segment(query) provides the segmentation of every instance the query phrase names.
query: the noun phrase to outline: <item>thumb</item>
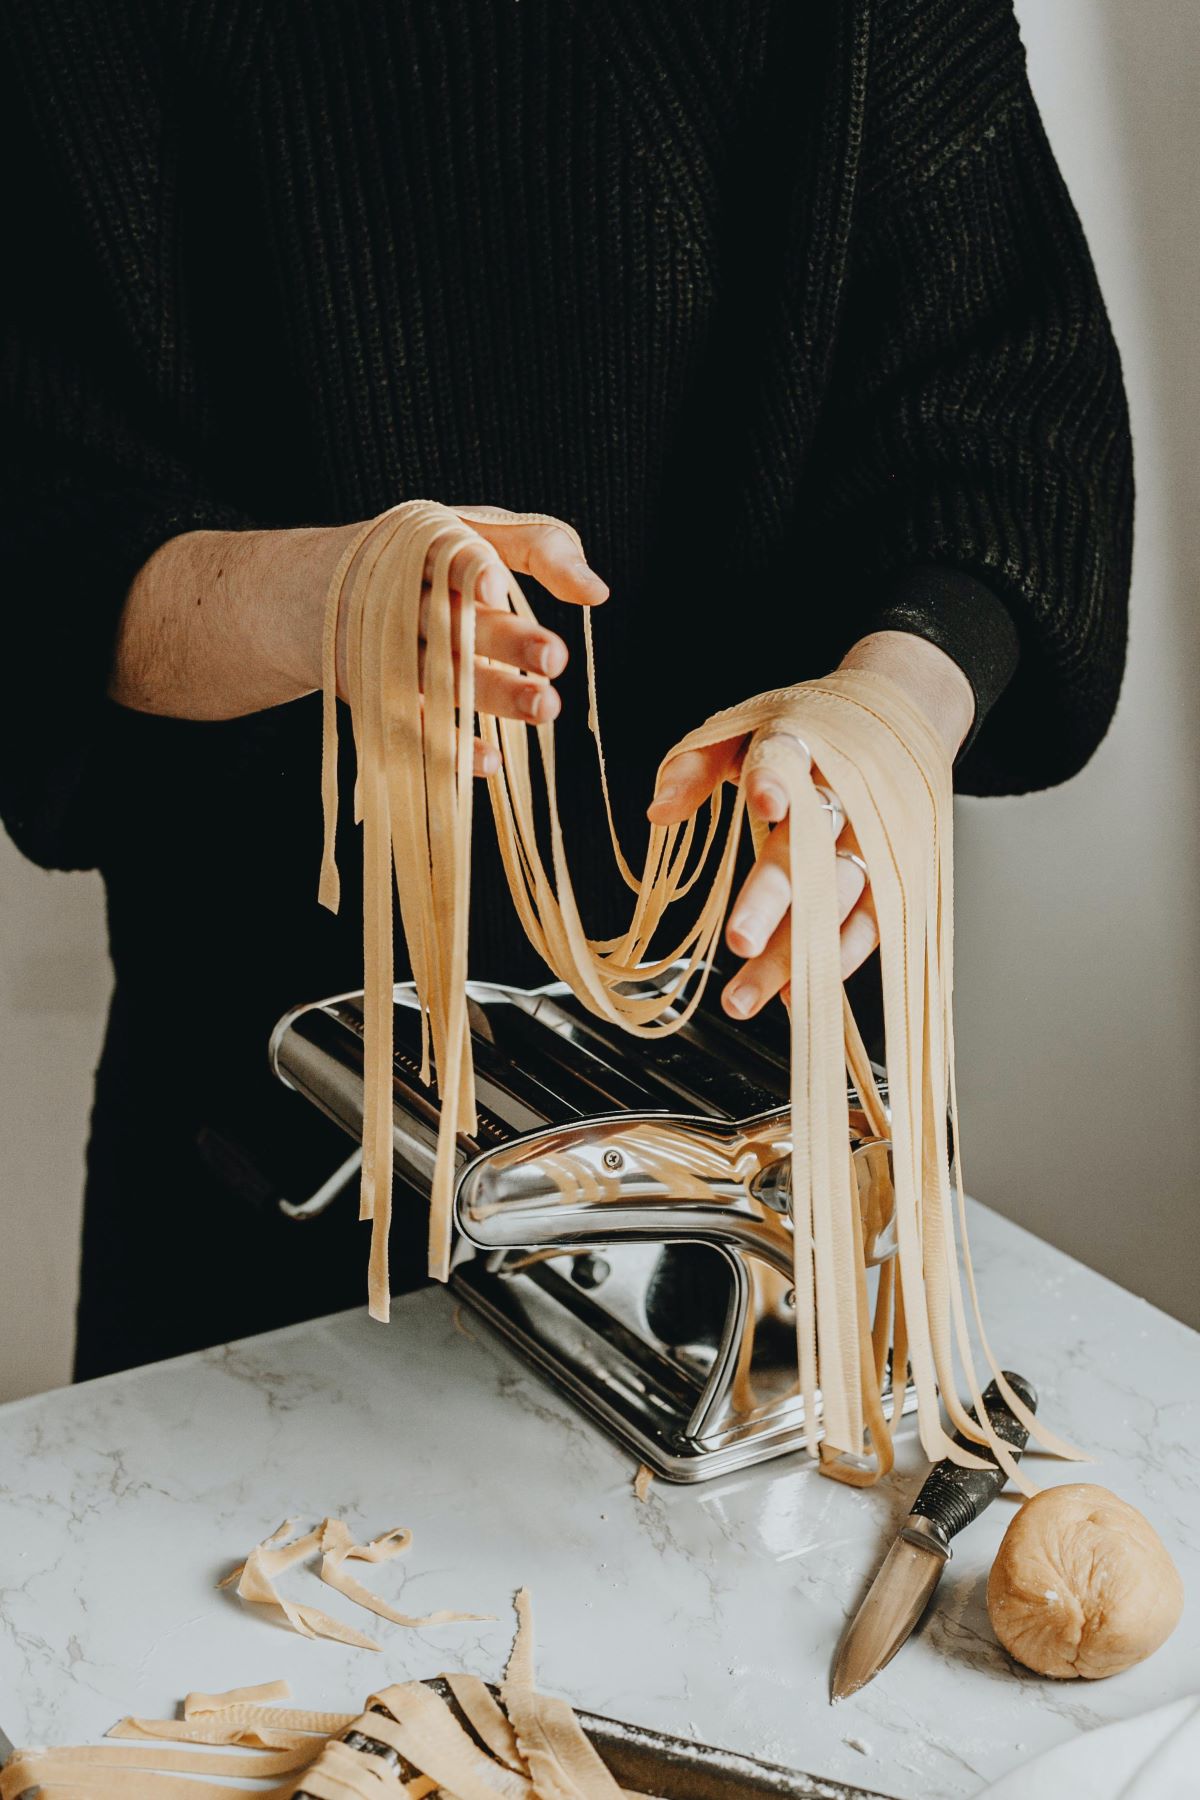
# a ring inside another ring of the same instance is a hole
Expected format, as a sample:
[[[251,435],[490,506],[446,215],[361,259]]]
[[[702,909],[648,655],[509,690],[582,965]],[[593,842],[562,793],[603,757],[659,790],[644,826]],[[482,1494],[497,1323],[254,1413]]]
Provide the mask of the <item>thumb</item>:
[[[653,824],[672,824],[689,818],[733,770],[742,742],[742,738],[732,738],[704,748],[684,752],[670,759],[659,772],[654,795],[647,816]]]

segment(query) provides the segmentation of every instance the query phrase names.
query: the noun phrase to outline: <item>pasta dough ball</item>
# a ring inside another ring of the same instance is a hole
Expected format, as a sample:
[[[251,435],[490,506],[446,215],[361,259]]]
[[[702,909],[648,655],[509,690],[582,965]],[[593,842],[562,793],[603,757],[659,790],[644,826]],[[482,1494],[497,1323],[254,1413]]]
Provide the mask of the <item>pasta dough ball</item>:
[[[1048,1489],[1027,1500],[1010,1523],[992,1568],[987,1587],[988,1613],[999,1641],[1012,1656],[1038,1673],[1061,1678],[1100,1678],[1120,1672],[1151,1655],[1173,1631],[1182,1613],[1182,1580],[1161,1540],[1143,1514],[1100,1485],[1069,1484]]]

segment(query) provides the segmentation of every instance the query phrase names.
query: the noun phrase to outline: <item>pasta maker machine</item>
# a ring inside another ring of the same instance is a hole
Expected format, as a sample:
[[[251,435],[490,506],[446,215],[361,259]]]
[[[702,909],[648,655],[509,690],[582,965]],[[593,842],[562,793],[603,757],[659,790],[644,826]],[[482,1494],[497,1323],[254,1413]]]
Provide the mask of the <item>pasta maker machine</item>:
[[[563,983],[530,989],[471,982],[468,991],[478,1102],[478,1133],[458,1139],[457,1242],[450,1286],[536,1368],[656,1474],[675,1483],[705,1480],[803,1447],[805,1433],[793,1316],[787,1021],[783,1009],[736,1028],[708,997],[674,1034],[642,1040],[592,1016]],[[363,1015],[360,992],[296,1008],[279,1021],[270,1046],[275,1073],[357,1139],[362,1121]],[[420,1080],[420,1017],[412,985],[395,988],[394,1137],[397,1206],[427,1201],[438,1123],[436,1094]],[[850,1087],[847,1126],[857,1180],[869,1284],[896,1250],[890,1143],[875,1136]],[[351,1182],[356,1155],[308,1203],[284,1208],[299,1218],[321,1209]],[[915,1391],[904,1390],[899,1410],[915,1407]],[[888,1388],[883,1409],[891,1417],[897,1398]]]

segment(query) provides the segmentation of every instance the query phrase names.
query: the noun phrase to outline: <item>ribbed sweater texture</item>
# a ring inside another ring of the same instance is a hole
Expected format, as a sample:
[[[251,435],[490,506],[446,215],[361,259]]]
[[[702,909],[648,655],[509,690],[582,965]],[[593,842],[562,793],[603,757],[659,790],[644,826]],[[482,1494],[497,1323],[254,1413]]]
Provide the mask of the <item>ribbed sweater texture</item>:
[[[120,995],[153,1017],[168,979],[187,994],[239,993],[247,1057],[260,1057],[272,1010],[359,979],[353,827],[344,830],[345,916],[317,914],[319,709],[312,699],[230,724],[195,724],[126,714],[104,698],[116,622],[133,574],[161,542],[181,531],[349,522],[410,496],[551,512],[573,521],[612,595],[596,619],[601,692],[621,828],[635,857],[656,762],[674,740],[718,706],[826,670],[867,630],[898,626],[941,643],[972,678],[979,723],[956,771],[963,792],[1008,794],[1063,781],[1086,763],[1109,725],[1123,672],[1132,516],[1131,452],[1120,364],[1085,240],[1032,99],[1011,0],[105,0],[0,0],[0,128],[7,174],[0,417],[0,544],[8,676],[0,719],[0,810],[17,844],[44,865],[103,868]],[[622,915],[585,727],[578,615],[526,583],[538,610],[574,647],[559,731],[569,847],[590,924],[615,931]],[[473,971],[536,978],[481,831],[475,885]]]
[[[66,758],[93,737],[115,614],[140,559],[180,528],[345,521],[415,493],[554,511],[572,518],[613,591],[600,650],[632,710],[642,664],[651,739],[738,694],[738,679],[813,671],[866,627],[893,622],[945,641],[973,678],[985,713],[1020,655],[1020,671],[961,765],[965,791],[1009,791],[1059,781],[1081,765],[1106,727],[1120,677],[1131,518],[1130,453],[1119,365],[1086,246],[1032,101],[1009,0],[854,0],[803,8],[784,0],[348,0],[328,2],[6,0],[5,113],[11,171],[1,519],[19,647],[47,655],[67,718],[17,712],[28,765],[8,808],[16,835],[51,861]],[[651,688],[669,675],[681,703],[657,709]],[[638,654],[647,626],[664,665]]]
[[[315,702],[216,727],[123,715],[103,697],[117,615],[134,572],[163,539],[186,529],[329,523],[366,517],[408,494],[545,511],[571,519],[613,595],[596,622],[622,825],[636,839],[657,757],[714,707],[827,668],[866,630],[899,625],[943,644],[973,679],[981,720],[957,771],[964,792],[1014,792],[1063,780],[1092,753],[1111,717],[1122,673],[1132,514],[1131,454],[1119,360],[1084,238],[1035,109],[1010,0],[419,0],[110,0],[3,0],[2,118],[9,182],[0,523],[12,685],[0,715],[0,798],[12,836],[36,859],[140,880],[151,852],[218,863],[241,884],[257,879],[266,811],[303,867],[317,760]],[[564,686],[564,771],[583,888],[614,897],[575,658]],[[541,612],[578,648],[579,617],[529,586]]]

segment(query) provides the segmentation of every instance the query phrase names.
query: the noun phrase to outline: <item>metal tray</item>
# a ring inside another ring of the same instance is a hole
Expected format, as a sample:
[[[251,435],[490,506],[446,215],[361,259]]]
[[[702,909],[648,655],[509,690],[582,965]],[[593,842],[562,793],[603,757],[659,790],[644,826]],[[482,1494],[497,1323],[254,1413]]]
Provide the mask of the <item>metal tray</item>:
[[[699,1744],[638,1726],[577,1710],[578,1721],[620,1785],[650,1800],[895,1800],[882,1792],[835,1782],[749,1757]],[[409,1777],[416,1772],[407,1769],[394,1749],[353,1731],[346,1736],[351,1746],[378,1754]],[[433,1679],[425,1684],[447,1701],[461,1724],[467,1726],[445,1682]],[[308,1800],[301,1789],[293,1800]]]

